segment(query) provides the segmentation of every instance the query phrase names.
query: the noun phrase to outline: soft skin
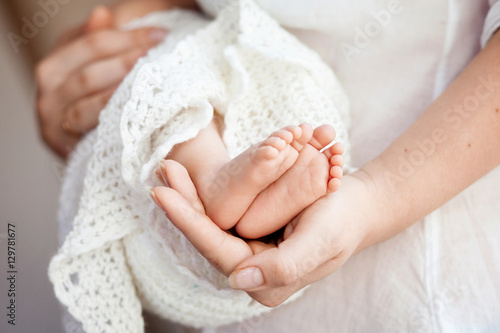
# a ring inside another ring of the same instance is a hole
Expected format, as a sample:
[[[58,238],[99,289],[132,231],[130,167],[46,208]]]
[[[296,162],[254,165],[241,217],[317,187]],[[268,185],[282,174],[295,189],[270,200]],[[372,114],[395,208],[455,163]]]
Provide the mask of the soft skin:
[[[233,159],[229,158],[215,121],[212,121],[209,126],[200,131],[195,138],[176,145],[168,155],[166,161],[162,161],[157,174],[161,180],[167,177],[163,175],[169,159],[181,163],[186,169],[196,188],[206,213],[221,229],[226,230],[235,227],[236,232],[243,238],[253,239],[265,236],[284,227],[288,222],[305,208],[324,195],[338,189],[343,172],[343,145],[337,142],[322,152],[319,151],[334,140],[336,133],[330,125],[323,125],[314,129],[309,123],[298,126],[288,126],[273,133],[265,140],[250,147]]]
[[[354,173],[343,178],[343,183],[338,191],[319,200],[288,225],[283,240],[278,246],[256,242],[247,243],[219,229],[205,214],[190,180],[180,176],[181,181],[170,183],[172,188],[158,187],[154,189],[156,202],[166,211],[169,218],[213,265],[228,277],[232,288],[245,290],[254,299],[267,306],[279,305],[300,289],[331,274],[354,254],[376,244],[393,237],[443,204],[500,164],[500,45],[500,37],[497,33],[461,74],[435,102],[418,118],[416,122],[397,139],[380,155]],[[419,143],[432,139],[437,143],[434,153],[427,156],[425,162],[408,175],[400,175],[398,169],[402,159],[407,159],[410,154],[420,148]],[[450,115],[450,110],[463,103],[467,96],[475,96],[479,92],[482,96],[480,105],[471,112],[464,111]],[[169,173],[182,175],[182,167],[176,165]],[[488,94],[484,87],[484,81],[490,81],[489,88],[495,91]]]

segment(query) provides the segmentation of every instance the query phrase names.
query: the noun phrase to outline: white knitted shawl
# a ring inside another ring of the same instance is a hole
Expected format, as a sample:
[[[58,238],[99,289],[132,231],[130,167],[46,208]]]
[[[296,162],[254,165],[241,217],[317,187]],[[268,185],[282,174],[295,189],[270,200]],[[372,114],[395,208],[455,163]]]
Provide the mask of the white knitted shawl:
[[[213,327],[245,319],[270,310],[250,298],[246,293],[229,288],[226,278],[210,265],[152,202],[146,190],[160,183],[153,176],[153,171],[174,145],[192,138],[212,120],[214,107],[224,119],[224,142],[231,158],[283,126],[308,122],[314,125],[328,123],[335,127],[340,141],[347,143],[348,102],[332,71],[316,55],[283,29],[250,0],[231,2],[214,21],[209,21],[195,13],[177,10],[154,14],[132,24],[128,28],[143,26],[162,26],[171,31],[165,41],[140,60],[117,90],[101,114],[98,128],[84,138],[70,158],[61,196],[60,221],[73,221],[63,244],[50,263],[49,276],[54,286],[56,295],[87,332],[144,332],[142,307],[162,317],[193,327]]]

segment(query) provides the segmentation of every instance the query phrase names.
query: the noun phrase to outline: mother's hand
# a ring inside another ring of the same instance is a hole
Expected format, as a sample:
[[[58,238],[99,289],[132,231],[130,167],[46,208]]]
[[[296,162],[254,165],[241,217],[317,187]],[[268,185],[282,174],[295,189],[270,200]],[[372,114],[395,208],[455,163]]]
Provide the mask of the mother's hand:
[[[158,205],[163,208],[170,220],[213,265],[228,277],[232,288],[244,290],[254,299],[267,306],[277,306],[283,302],[300,289],[331,274],[355,253],[367,245],[368,229],[370,217],[363,212],[370,211],[371,191],[364,180],[355,176],[346,176],[343,180],[343,185],[337,192],[317,201],[291,222],[285,229],[283,240],[278,245],[266,244],[256,241],[247,242],[220,229],[206,216],[201,202],[186,170],[179,164],[173,161],[164,161],[165,168],[164,177],[166,182],[171,187],[155,187],[152,196]]]
[[[147,28],[130,31],[119,31],[114,26],[113,15],[107,7],[99,7],[94,10],[85,26],[74,31],[76,35],[58,47],[47,57],[38,64],[36,70],[36,78],[38,94],[37,99],[37,108],[42,136],[45,141],[55,152],[64,157],[71,151],[78,141],[80,136],[97,125],[99,113],[108,101],[117,86],[128,73],[139,58],[146,54],[147,50],[156,44],[165,37],[166,31],[152,28]]]

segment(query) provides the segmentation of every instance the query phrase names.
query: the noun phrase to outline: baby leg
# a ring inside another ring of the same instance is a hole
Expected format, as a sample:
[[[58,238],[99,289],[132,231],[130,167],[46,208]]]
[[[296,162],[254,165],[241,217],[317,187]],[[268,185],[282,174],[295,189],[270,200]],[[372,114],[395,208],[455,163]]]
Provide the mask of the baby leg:
[[[318,151],[333,141],[335,137],[335,130],[330,126],[324,125],[315,129],[313,137],[305,147],[301,149],[296,163],[281,177],[259,194],[240,221],[236,224],[236,231],[240,236],[251,239],[262,237],[282,228],[304,209],[321,197],[338,189],[342,175],[343,159],[341,155],[344,147],[338,143],[322,152]]]

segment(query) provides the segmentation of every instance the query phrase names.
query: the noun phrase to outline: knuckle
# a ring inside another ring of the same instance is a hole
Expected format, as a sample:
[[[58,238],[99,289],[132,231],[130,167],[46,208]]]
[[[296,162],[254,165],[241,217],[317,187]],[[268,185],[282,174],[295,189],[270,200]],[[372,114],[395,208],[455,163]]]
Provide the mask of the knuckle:
[[[275,281],[278,285],[285,286],[290,285],[294,283],[298,280],[299,276],[298,267],[294,261],[291,257],[286,255],[281,255],[283,256],[279,256],[279,259],[275,261],[273,269],[273,274]]]
[[[84,111],[82,105],[80,104],[75,104],[75,105],[71,107],[68,111],[67,115],[67,119],[71,121],[72,124],[78,123],[81,121],[82,115]]]
[[[109,41],[109,37],[106,31],[99,31],[101,32],[92,33],[87,36],[86,35],[85,41],[88,48],[92,50],[92,52],[96,53],[97,56],[101,56],[105,54],[106,49],[107,41]]]
[[[89,90],[91,87],[91,73],[87,70],[85,69],[80,72],[77,77],[77,82],[81,89],[85,90]]]

